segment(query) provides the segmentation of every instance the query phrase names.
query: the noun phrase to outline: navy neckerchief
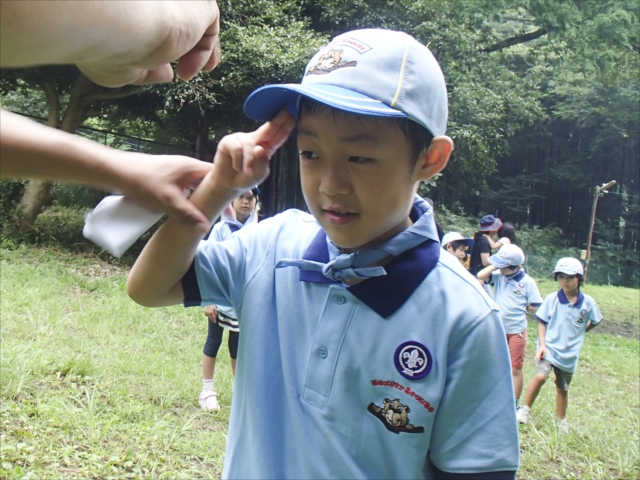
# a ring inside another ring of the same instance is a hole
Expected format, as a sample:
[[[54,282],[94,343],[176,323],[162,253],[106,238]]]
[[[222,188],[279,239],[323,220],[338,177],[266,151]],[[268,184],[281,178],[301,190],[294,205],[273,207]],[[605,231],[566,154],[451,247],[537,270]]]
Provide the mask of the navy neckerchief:
[[[575,304],[571,304],[567,297],[562,289],[560,289],[557,295],[558,299],[561,304],[569,304],[577,308],[581,307],[584,300],[584,295],[578,289],[578,295],[577,300]]]
[[[365,281],[346,288],[350,292],[382,317],[387,318],[400,308],[427,276],[435,266],[439,258],[441,248],[438,241],[431,208],[422,198],[417,197],[409,217],[415,222],[420,218],[424,222],[430,222],[432,229],[427,224],[423,242],[399,254],[388,264],[384,268],[386,275],[370,277]],[[309,245],[302,259],[325,264],[330,261],[329,242],[324,231],[320,230]],[[329,279],[321,271],[306,270],[300,269],[300,280],[309,282],[333,284],[341,284],[342,282]]]
[[[525,273],[522,269],[517,272],[509,276],[505,276],[505,279],[506,281],[513,280],[516,282],[518,282],[525,277]]]

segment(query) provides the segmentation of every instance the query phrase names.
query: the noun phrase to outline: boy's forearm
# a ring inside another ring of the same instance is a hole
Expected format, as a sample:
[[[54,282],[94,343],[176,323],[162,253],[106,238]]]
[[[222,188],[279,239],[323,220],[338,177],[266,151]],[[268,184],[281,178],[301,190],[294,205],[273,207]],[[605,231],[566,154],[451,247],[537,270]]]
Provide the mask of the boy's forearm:
[[[203,235],[192,227],[174,218],[169,218],[147,244],[131,270],[127,283],[127,290],[131,298],[143,306],[154,307],[180,304],[184,299],[184,293],[181,285],[181,281],[194,259],[196,249]],[[201,210],[210,221],[219,216],[227,205],[239,195],[238,191],[216,184],[213,171],[202,182],[190,198],[195,207]]]
[[[492,272],[496,270],[496,266],[491,265],[484,268],[477,273],[477,278],[484,281],[488,280],[491,276]]]
[[[533,313],[537,312],[537,311],[539,308],[539,306],[535,306],[530,304],[527,307],[527,311]]]
[[[538,342],[541,347],[546,345],[545,340],[546,333],[547,329],[547,325],[543,322],[538,321]]]

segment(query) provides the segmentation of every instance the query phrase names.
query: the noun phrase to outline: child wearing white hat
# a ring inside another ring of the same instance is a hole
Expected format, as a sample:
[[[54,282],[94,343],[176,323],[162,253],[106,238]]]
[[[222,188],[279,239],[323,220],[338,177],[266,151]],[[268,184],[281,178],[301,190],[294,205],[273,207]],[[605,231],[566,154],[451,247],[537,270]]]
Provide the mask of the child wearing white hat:
[[[475,242],[470,237],[463,237],[459,232],[449,232],[443,236],[441,244],[443,249],[458,258],[463,265],[468,257],[468,252]]]
[[[527,387],[524,404],[517,414],[518,422],[526,424],[531,418],[531,407],[553,368],[555,374],[556,392],[556,417],[559,430],[564,433],[568,432],[568,424],[565,417],[568,405],[568,389],[577,366],[579,354],[583,344],[585,333],[593,328],[601,322],[602,316],[594,299],[579,290],[584,281],[583,266],[578,259],[568,257],[559,259],[553,272],[554,276],[560,287],[560,291],[547,295],[536,315],[538,322],[538,335],[536,359],[536,374]]]
[[[480,280],[489,281],[494,284],[494,299],[498,305],[509,348],[516,407],[518,405],[524,384],[524,374],[523,370],[527,339],[527,325],[526,312],[536,312],[541,304],[542,299],[534,279],[527,275],[522,268],[525,258],[523,251],[516,245],[511,244],[502,246],[498,253],[488,258],[491,265],[478,272],[477,276]]]

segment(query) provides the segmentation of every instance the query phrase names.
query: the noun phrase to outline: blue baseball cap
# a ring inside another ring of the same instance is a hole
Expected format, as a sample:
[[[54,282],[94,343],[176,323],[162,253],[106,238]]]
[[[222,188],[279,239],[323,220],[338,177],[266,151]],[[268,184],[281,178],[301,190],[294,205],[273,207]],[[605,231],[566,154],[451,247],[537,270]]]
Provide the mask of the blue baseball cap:
[[[251,118],[261,121],[267,121],[274,117],[281,109],[286,108],[297,118],[300,98],[304,96],[334,108],[355,114],[394,118],[408,118],[423,126],[434,136],[445,135],[448,114],[448,101],[445,80],[439,64],[428,48],[406,33],[382,29],[364,29],[342,33],[315,54],[307,65],[301,84],[283,84],[263,86],[251,93],[244,103],[244,111]]]

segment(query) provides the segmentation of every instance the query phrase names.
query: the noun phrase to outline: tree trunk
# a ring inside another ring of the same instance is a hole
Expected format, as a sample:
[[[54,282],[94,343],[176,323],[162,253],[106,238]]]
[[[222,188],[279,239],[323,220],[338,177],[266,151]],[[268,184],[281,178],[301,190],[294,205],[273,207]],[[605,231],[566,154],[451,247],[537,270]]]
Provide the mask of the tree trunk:
[[[74,133],[80,124],[86,120],[86,113],[90,105],[85,101],[88,96],[97,92],[100,89],[81,73],[76,80],[71,90],[69,103],[64,115],[62,122],[60,122],[60,107],[59,96],[53,83],[46,80],[40,85],[46,95],[49,115],[48,126],[60,129],[69,133]],[[17,226],[14,236],[26,233],[31,230],[36,219],[48,199],[52,184],[50,181],[35,179],[29,181],[22,198],[16,209]]]

